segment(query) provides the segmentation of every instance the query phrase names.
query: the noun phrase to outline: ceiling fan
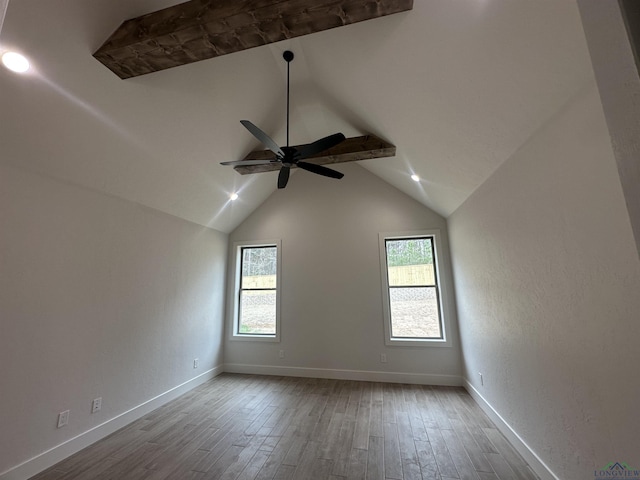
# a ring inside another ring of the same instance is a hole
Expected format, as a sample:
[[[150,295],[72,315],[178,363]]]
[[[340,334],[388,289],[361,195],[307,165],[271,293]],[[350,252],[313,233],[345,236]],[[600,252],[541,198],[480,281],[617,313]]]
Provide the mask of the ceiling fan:
[[[310,144],[297,147],[289,147],[289,110],[290,82],[289,75],[290,63],[294,57],[293,52],[287,50],[282,55],[287,64],[287,109],[286,132],[286,146],[281,147],[263,131],[248,120],[241,120],[241,124],[255,137],[266,146],[269,150],[275,154],[275,159],[265,160],[246,160],[221,162],[221,165],[243,166],[277,164],[281,165],[277,185],[279,189],[285,188],[288,181],[291,167],[298,167],[313,173],[336,179],[341,179],[345,175],[335,170],[319,165],[302,161],[307,158],[334,147],[345,140],[345,136],[341,133],[336,133],[318,140]]]

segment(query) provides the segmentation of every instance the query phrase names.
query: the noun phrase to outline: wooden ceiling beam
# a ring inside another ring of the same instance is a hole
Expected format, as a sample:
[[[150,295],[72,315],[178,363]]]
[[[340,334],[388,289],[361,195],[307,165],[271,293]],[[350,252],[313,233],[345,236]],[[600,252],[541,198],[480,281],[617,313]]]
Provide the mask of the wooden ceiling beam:
[[[125,21],[94,54],[94,57],[123,79],[137,76],[211,58],[312,33],[405,11],[413,9],[413,0],[192,0],[187,2]]]
[[[324,165],[396,156],[396,147],[390,143],[385,141],[374,135],[366,135],[364,136],[348,138],[336,146],[313,156],[304,159],[303,161],[320,165]],[[273,164],[246,166],[238,165],[233,168],[242,175],[279,170],[282,164]],[[275,154],[269,150],[255,151],[248,154],[243,160],[271,160],[275,159]],[[296,146],[293,148],[300,148],[303,146]]]

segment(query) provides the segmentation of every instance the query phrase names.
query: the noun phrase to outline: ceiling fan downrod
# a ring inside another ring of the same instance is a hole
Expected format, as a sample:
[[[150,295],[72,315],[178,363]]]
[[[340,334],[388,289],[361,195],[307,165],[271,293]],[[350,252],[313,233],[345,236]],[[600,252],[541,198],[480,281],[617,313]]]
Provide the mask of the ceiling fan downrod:
[[[286,146],[289,147],[289,135],[290,113],[290,64],[294,57],[293,51],[286,50],[283,54],[283,58],[287,63],[287,87],[286,91],[287,101],[287,106],[286,129]]]

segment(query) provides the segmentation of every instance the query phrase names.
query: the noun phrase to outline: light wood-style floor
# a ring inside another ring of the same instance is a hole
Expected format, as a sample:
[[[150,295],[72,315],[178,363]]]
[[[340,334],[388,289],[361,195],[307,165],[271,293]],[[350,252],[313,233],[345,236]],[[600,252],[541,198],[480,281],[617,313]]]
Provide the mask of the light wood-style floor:
[[[394,384],[318,379],[223,374],[32,478],[36,480],[114,480],[297,479],[304,480],[327,479],[417,479],[536,480],[535,475],[465,391],[461,388]]]

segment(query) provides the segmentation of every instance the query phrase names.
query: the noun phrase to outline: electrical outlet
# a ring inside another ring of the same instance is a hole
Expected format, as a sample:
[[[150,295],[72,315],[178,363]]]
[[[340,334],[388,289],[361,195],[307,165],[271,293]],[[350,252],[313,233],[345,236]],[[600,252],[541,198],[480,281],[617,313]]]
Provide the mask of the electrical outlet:
[[[483,374],[479,372],[480,382],[481,386],[485,385],[484,384],[483,379]]]
[[[69,410],[65,410],[65,411],[59,413],[58,419],[57,428],[60,428],[68,424],[70,412]]]
[[[285,358],[285,351],[283,350],[279,350],[279,358]]]
[[[193,360],[193,368],[196,369],[198,368],[199,364],[199,359],[197,358]]]
[[[387,363],[387,355],[385,353],[381,353],[380,355],[380,359],[381,363]]]
[[[92,406],[91,413],[96,413],[101,410],[102,398],[103,397],[96,397],[92,402]]]

